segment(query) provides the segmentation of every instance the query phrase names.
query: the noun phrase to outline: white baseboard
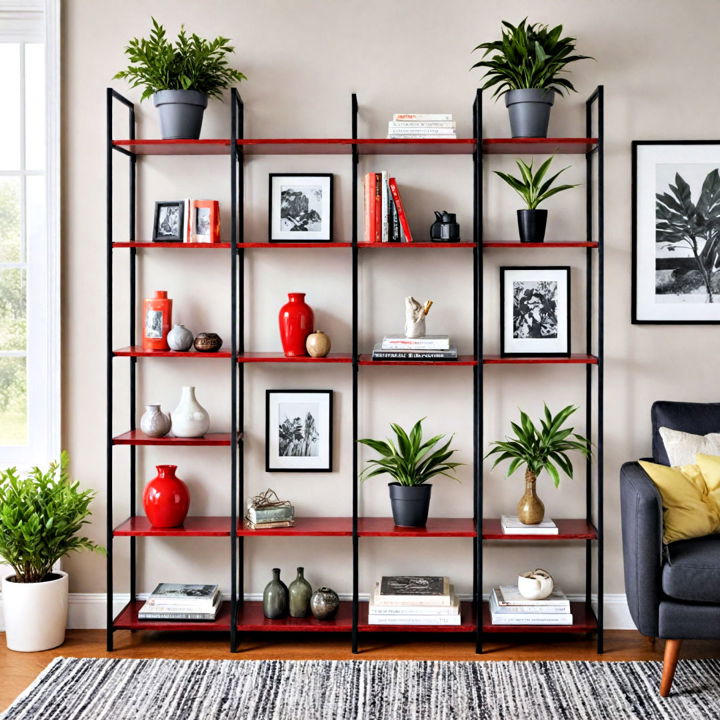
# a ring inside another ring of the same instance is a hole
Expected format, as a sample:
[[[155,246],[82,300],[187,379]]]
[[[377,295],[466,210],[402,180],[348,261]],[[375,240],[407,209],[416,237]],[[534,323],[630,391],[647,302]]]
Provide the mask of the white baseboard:
[[[99,593],[71,593],[69,600],[69,607],[68,628],[73,629],[104,629],[106,624],[106,601],[105,594]],[[626,596],[622,594],[606,594],[604,598],[604,620],[606,629],[634,630],[635,626],[631,618],[627,604]],[[113,600],[114,611],[116,615],[129,600],[129,596],[125,594],[115,594]],[[257,593],[245,595],[245,600],[262,600],[262,595]],[[2,597],[0,593],[0,630],[4,629],[4,618],[2,612]],[[570,600],[583,601],[584,596],[570,596]],[[341,600],[351,600],[350,595],[341,595]],[[368,600],[368,595],[361,595],[360,600]],[[597,607],[596,599],[593,595],[593,607]],[[140,595],[140,599],[145,599],[147,595]],[[470,598],[460,596],[463,601]]]

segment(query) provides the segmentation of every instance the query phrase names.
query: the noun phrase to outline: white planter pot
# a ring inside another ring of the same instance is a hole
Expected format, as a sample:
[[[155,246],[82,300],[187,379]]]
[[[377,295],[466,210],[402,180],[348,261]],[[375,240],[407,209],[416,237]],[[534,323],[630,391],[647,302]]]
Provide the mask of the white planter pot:
[[[46,582],[32,583],[19,583],[8,580],[13,574],[2,579],[2,595],[6,634],[7,649],[23,652],[34,652],[46,650],[59,646],[64,642],[68,611],[68,574],[61,571],[53,571],[57,578]]]

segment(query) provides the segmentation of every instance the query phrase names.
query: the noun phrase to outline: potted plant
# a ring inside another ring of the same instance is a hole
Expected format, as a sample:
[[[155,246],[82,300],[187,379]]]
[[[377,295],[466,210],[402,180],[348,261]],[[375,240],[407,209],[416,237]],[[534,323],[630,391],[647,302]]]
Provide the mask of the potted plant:
[[[473,51],[484,50],[481,60],[471,67],[486,68],[484,90],[494,87],[493,98],[505,95],[505,102],[509,112],[512,137],[546,137],[551,107],[556,93],[575,92],[573,84],[561,75],[570,63],[591,57],[575,54],[575,38],[562,36],[562,24],[552,28],[542,24],[527,24],[526,17],[517,27],[503,20],[500,40],[479,44]]]
[[[188,36],[183,25],[174,44],[167,39],[165,28],[152,18],[153,25],[149,38],[133,38],[124,51],[130,60],[130,67],[117,73],[113,78],[129,80],[131,87],[143,87],[141,101],[151,97],[159,112],[163,139],[199,139],[204,110],[210,97],[221,97],[223,91],[232,84],[247,79],[245,75],[229,66],[227,56],[235,52],[227,38],[220,36],[211,41],[201,38],[195,34]]]
[[[12,568],[14,573],[2,579],[2,591],[7,647],[12,650],[27,652],[46,650],[64,643],[68,602],[68,574],[52,568],[61,557],[73,551],[84,549],[105,552],[87,537],[78,536],[81,527],[88,522],[89,506],[95,495],[93,491],[80,491],[78,482],[71,482],[68,473],[68,455],[62,452],[60,463],[52,463],[46,473],[36,466],[22,479],[14,467],[0,472],[0,558]]]
[[[438,474],[457,479],[453,473],[454,469],[463,464],[450,461],[451,456],[457,451],[449,448],[452,438],[438,448],[445,435],[436,435],[424,441],[421,427],[424,418],[416,422],[408,434],[402,427],[394,423],[390,426],[395,434],[396,444],[391,438],[385,441],[370,439],[360,439],[359,442],[375,450],[382,457],[368,461],[368,466],[361,475],[362,480],[379,475],[386,474],[395,479],[388,484],[393,518],[396,526],[423,527],[427,521],[432,486],[426,482]]]
[[[563,185],[552,187],[558,176],[568,168],[567,166],[544,181],[545,176],[553,160],[552,155],[534,172],[532,160],[529,165],[519,158],[516,163],[520,171],[520,178],[500,171],[493,171],[522,197],[528,208],[517,210],[518,225],[521,243],[543,243],[547,221],[547,209],[538,209],[538,205],[557,193],[576,187],[578,185]]]
[[[577,406],[567,406],[554,416],[545,404],[544,417],[540,421],[540,429],[536,426],[525,412],[520,412],[520,423],[511,423],[515,437],[492,443],[492,448],[485,457],[496,456],[493,469],[500,463],[506,460],[510,461],[506,474],[507,478],[519,468],[525,466],[525,491],[517,507],[518,517],[521,522],[528,525],[535,525],[542,522],[544,515],[544,505],[536,493],[536,480],[544,469],[553,479],[555,487],[559,486],[561,472],[565,473],[569,478],[573,478],[573,466],[566,452],[576,451],[586,456],[591,456],[591,444],[589,440],[574,432],[574,427],[562,427],[566,420],[577,410]]]

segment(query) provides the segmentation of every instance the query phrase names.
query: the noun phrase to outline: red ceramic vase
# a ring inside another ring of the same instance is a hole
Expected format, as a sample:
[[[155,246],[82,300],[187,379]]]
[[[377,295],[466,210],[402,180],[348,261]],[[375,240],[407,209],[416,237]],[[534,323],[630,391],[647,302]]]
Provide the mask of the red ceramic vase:
[[[143,496],[143,503],[146,514],[153,527],[163,528],[181,527],[188,513],[190,498],[186,484],[175,475],[177,465],[157,465],[157,476],[147,484]]]
[[[304,301],[305,293],[288,293],[289,301],[279,311],[279,329],[284,353],[286,357],[307,356],[306,343],[307,336],[312,333],[314,324],[313,311]]]

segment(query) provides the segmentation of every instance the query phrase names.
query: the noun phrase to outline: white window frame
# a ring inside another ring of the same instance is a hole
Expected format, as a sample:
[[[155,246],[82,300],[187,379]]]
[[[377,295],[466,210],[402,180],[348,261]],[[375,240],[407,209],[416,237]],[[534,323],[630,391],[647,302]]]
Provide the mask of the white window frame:
[[[0,467],[16,466],[23,469],[38,465],[42,467],[59,456],[61,439],[60,412],[61,369],[60,361],[60,69],[60,0],[0,0],[0,42],[45,42],[46,102],[46,235],[35,247],[27,245],[27,343],[28,445],[0,447]],[[21,135],[21,152],[24,159],[24,87],[21,91],[22,114]],[[23,158],[23,170],[19,175],[25,177],[34,174],[25,170]]]

